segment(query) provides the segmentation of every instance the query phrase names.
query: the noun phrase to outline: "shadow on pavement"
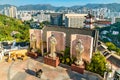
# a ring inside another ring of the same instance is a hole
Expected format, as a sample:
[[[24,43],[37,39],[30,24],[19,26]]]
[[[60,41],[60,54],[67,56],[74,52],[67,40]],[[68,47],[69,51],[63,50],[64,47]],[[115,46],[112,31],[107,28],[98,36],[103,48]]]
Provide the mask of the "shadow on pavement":
[[[70,66],[63,64],[59,63],[61,64],[59,66],[67,69],[66,70],[66,71],[70,78],[70,79],[75,80],[89,80],[83,75],[78,73],[71,70]]]

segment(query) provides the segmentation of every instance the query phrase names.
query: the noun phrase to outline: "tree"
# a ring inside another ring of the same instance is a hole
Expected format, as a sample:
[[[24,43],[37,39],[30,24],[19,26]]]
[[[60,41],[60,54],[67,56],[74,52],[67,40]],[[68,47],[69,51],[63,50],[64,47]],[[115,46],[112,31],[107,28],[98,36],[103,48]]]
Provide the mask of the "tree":
[[[11,32],[14,31],[16,31],[20,33],[21,34],[17,34],[13,36],[15,37],[17,41],[29,41],[29,31],[30,27],[29,24],[22,23],[22,21],[12,18],[2,15],[0,17],[0,41],[11,40],[15,39],[11,36]]]
[[[109,42],[108,43],[107,41],[106,46],[108,46],[108,49],[111,50],[116,51],[116,47],[113,43]]]
[[[97,73],[101,75],[102,76],[103,76],[105,71],[107,71],[107,66],[106,65],[107,63],[105,58],[100,52],[96,52],[93,56],[91,62],[92,63],[87,63],[86,68],[86,70],[90,70],[89,71]]]
[[[41,22],[45,25],[49,25],[50,23],[51,22],[45,21]]]

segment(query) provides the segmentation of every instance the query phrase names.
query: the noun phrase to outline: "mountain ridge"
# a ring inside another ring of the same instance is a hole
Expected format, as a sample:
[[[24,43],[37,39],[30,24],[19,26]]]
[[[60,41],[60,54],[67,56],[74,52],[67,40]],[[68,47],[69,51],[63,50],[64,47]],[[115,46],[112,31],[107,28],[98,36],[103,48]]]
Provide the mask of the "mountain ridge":
[[[120,3],[111,3],[107,4],[92,4],[80,5],[76,5],[69,7],[61,6],[57,7],[49,4],[31,4],[19,6],[17,6],[18,11],[19,10],[58,10],[56,11],[67,9],[73,9],[71,10],[76,9],[81,9],[86,8],[90,9],[103,8],[107,8],[111,10],[111,11],[115,11],[119,12],[120,10]],[[0,5],[0,9],[4,9],[2,8],[7,7],[12,6],[9,4],[4,4],[6,5]]]

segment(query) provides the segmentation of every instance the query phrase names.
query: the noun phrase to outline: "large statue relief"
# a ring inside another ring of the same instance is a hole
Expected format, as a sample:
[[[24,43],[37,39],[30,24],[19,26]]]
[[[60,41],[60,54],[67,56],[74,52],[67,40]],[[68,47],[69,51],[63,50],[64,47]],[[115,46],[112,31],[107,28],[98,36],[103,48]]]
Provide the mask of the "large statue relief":
[[[64,32],[52,31],[47,31],[47,39],[46,37],[47,45],[47,53],[51,52],[50,53],[52,52],[50,51],[54,52],[53,51],[59,54],[62,54],[62,50],[63,52],[65,50],[66,40],[66,34]],[[54,40],[56,43],[55,44],[55,48],[53,49],[56,49],[52,51],[51,48],[51,40],[49,39],[54,38]],[[63,55],[64,55],[65,54],[63,54]]]
[[[74,63],[79,64],[80,62],[80,61],[84,60],[85,62],[89,62],[90,63],[92,57],[93,43],[93,38],[91,36],[78,34],[72,34],[71,37],[71,44],[70,48],[71,58],[75,58],[78,60]]]
[[[76,58],[77,60],[75,62],[76,65],[82,65],[83,63],[82,59],[82,55],[84,51],[84,46],[82,45],[82,41],[79,39],[75,47],[76,53]]]
[[[49,56],[53,58],[57,57],[56,56],[56,52],[55,54],[56,50],[57,41],[54,36],[55,35],[51,35],[50,40],[50,52]]]
[[[36,50],[40,50],[40,51],[42,54],[43,56],[43,49],[42,40],[43,42],[42,37],[43,31],[38,29],[31,29],[29,30],[30,34],[30,49],[31,47],[34,51],[32,52],[36,52]]]

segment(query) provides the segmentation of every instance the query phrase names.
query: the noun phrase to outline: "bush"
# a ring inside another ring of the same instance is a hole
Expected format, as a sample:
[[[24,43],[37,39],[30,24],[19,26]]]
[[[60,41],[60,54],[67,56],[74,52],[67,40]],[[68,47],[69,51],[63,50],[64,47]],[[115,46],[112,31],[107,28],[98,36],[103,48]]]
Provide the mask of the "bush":
[[[62,63],[64,64],[65,63],[65,59],[62,59]]]
[[[107,71],[107,69],[106,64],[107,64],[106,60],[104,56],[99,53],[101,52],[96,52],[93,56],[91,62],[92,63],[87,63],[86,68],[86,70],[100,74],[102,76],[103,76],[105,71]]]
[[[112,43],[111,42],[107,42],[106,45],[107,45],[109,50],[111,50],[115,51],[116,50],[116,46]]]
[[[66,58],[66,62],[69,63],[70,62],[70,58]]]
[[[70,58],[70,48],[68,47],[64,50],[66,51],[61,51],[62,55],[60,57],[60,62],[64,64],[71,65],[73,63],[73,59]]]
[[[48,54],[47,52],[43,54],[43,56],[47,56],[49,53]]]
[[[64,56],[66,57],[70,57],[70,47],[67,47],[64,52]]]
[[[108,49],[112,51],[116,51],[116,54],[120,56],[120,48],[116,47],[113,43],[109,42],[108,43],[107,41],[106,46],[108,46]]]
[[[37,49],[37,51],[38,55],[42,56],[42,53],[40,49]]]
[[[10,40],[14,40],[15,37],[18,42],[23,41],[29,41],[29,32],[30,26],[21,22],[20,20],[15,19],[2,15],[0,15],[0,37],[1,37],[0,41]],[[15,34],[13,38],[11,35],[12,30],[13,31],[15,31],[19,32],[19,34]]]

